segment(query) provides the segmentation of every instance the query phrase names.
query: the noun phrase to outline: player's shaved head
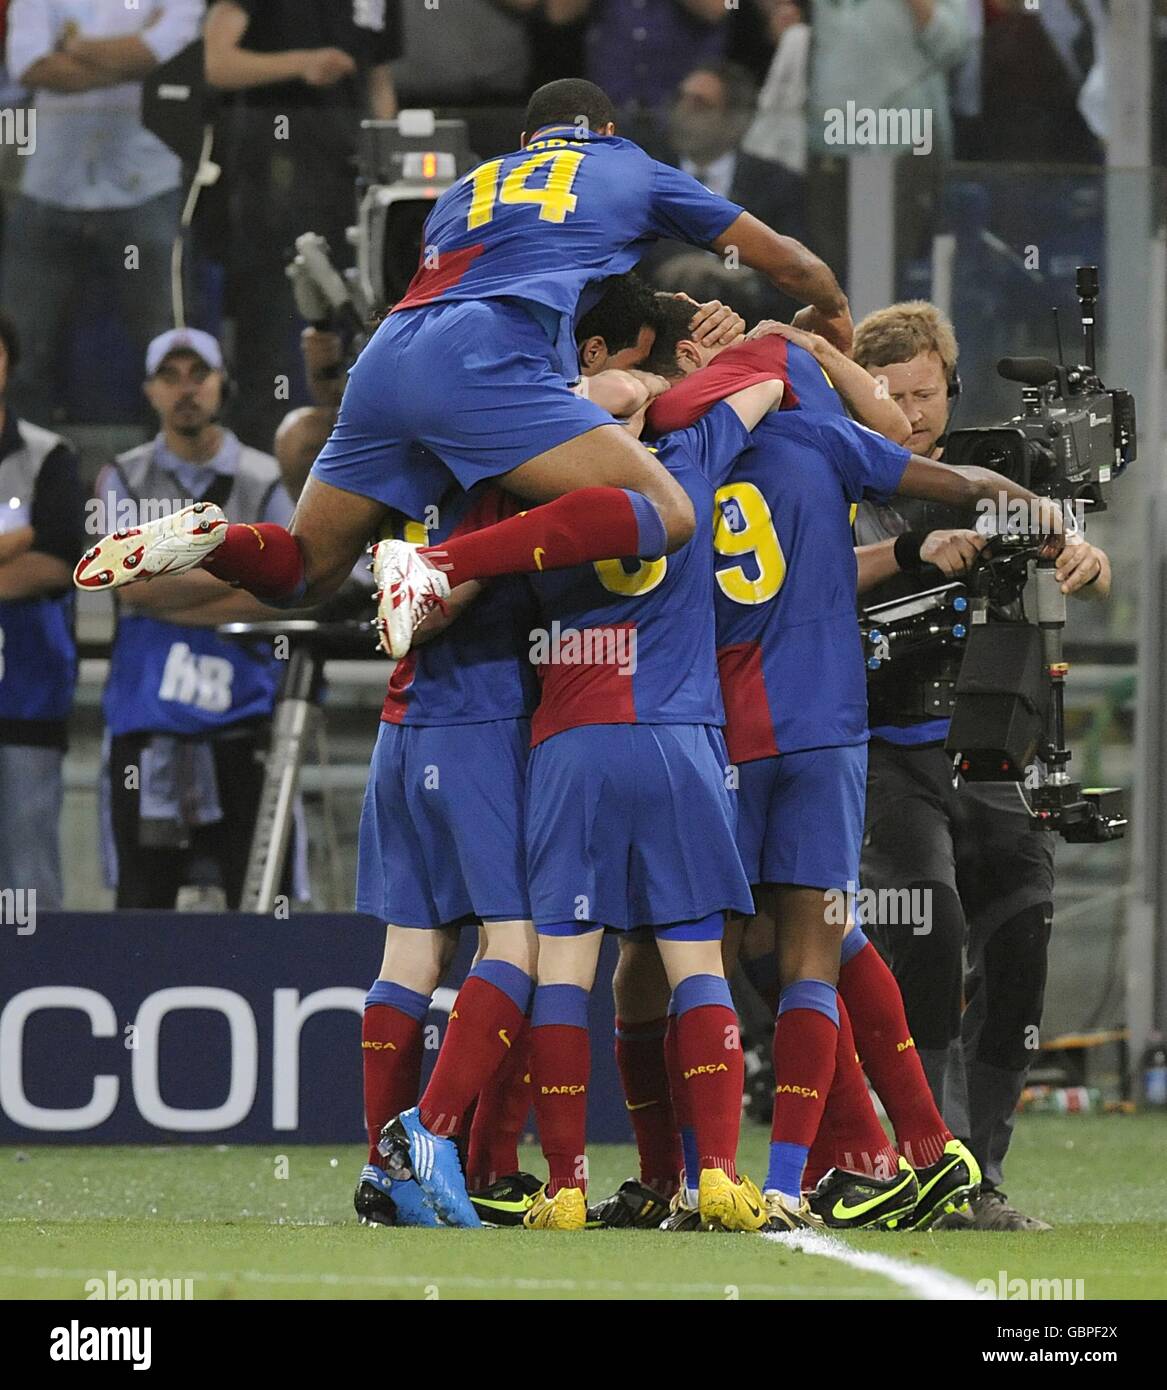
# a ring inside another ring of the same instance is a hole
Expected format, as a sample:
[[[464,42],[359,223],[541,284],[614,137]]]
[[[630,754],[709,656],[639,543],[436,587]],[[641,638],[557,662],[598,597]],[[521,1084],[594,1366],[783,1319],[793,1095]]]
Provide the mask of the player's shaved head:
[[[605,92],[595,84],[583,79],[567,78],[550,82],[537,89],[530,99],[525,116],[524,132],[529,137],[539,130],[552,125],[578,125],[586,122],[587,130],[599,131],[615,122],[615,112],[612,102]]]

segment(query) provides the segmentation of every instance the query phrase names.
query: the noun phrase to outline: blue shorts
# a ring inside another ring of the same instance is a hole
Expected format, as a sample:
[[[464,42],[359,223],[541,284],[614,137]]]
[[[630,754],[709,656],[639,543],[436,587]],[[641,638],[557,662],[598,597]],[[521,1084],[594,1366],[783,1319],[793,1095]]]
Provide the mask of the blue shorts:
[[[864,825],[867,757],[867,744],[793,752],[740,764],[738,846],[751,884],[789,884],[826,889],[842,889],[859,883],[859,863]]]
[[[356,908],[403,927],[433,928],[482,920],[529,920],[523,833],[525,774],[530,736],[528,719],[458,725],[417,726],[382,723],[373,754],[359,828]]]
[[[506,473],[534,457],[599,426],[614,424],[612,416],[568,389],[555,346],[544,329],[517,302],[492,300],[439,304],[390,316],[382,323],[352,369],[333,432],[312,468],[313,475],[336,487],[368,497],[416,518],[448,489],[452,477],[463,489]]]
[[[532,750],[527,774],[527,855],[532,908],[536,925],[595,922],[620,930],[697,921],[719,911],[753,912],[752,899],[735,844],[736,797],[726,786],[728,757],[720,730],[705,725],[590,725],[559,732]]]

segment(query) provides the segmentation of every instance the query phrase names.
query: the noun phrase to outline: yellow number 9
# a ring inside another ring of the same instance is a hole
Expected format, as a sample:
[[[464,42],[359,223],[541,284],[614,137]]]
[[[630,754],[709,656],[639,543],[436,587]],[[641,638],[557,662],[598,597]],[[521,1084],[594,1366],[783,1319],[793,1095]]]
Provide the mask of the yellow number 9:
[[[748,578],[743,567],[739,564],[716,572],[716,578],[721,591],[732,601],[745,605],[756,605],[774,598],[783,584],[786,573],[786,563],[766,498],[753,483],[736,481],[720,488],[715,495],[714,530],[714,549],[721,556],[753,555],[757,578]],[[727,510],[735,511],[742,524],[738,529],[730,528]]]

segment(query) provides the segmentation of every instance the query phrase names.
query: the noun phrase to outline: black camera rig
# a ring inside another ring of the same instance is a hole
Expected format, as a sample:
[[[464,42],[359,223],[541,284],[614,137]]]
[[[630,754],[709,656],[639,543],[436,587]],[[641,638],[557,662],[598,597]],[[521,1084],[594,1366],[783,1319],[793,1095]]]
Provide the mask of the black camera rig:
[[[1061,646],[1067,611],[1045,536],[1009,529],[991,537],[965,579],[862,610],[860,627],[867,667],[875,681],[887,662],[918,661],[936,679],[923,679],[917,716],[951,718],[944,748],[953,754],[955,771],[969,781],[1024,782],[1034,821],[1071,842],[1102,842],[1122,837],[1127,824],[1121,788],[1084,788],[1069,775],[1070,750],[1065,745],[1064,684],[1069,667]],[[1023,413],[1005,425],[952,432],[946,443],[945,463],[991,468],[1039,494],[1104,510],[1106,486],[1135,459],[1134,402],[1127,392],[1104,388],[1095,370],[1093,323],[1098,284],[1095,267],[1079,267],[1076,284],[1082,312],[1085,365],[1072,367],[1039,359],[1005,359],[998,368],[1008,379],[1026,381]],[[1022,616],[1022,596],[1033,579],[1033,615]]]

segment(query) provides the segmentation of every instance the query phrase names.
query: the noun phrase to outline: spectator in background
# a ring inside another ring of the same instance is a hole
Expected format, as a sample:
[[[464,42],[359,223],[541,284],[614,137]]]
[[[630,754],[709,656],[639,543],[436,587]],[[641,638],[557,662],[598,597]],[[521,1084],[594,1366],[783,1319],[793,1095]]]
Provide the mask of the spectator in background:
[[[301,325],[284,269],[298,235],[312,230],[326,237],[338,268],[351,259],[345,230],[355,219],[355,152],[360,119],[367,115],[390,118],[398,107],[389,63],[400,54],[399,0],[216,0],[209,9],[205,30],[207,80],[213,87],[238,94],[226,121],[222,155],[228,182],[229,210],[227,307],[238,345],[240,403],[233,416],[242,438],[267,450],[289,402],[305,396],[296,335]]]
[[[84,548],[84,496],[78,477],[78,462],[69,445],[61,437],[18,419],[6,402],[7,382],[21,360],[17,334],[8,316],[0,314],[0,889],[36,890],[36,905],[43,910],[59,910],[63,899],[58,824],[63,802],[62,763],[77,666],[73,629],[74,598],[70,571]]]
[[[738,165],[737,200],[785,234],[804,240],[805,202],[805,175],[807,163],[806,107],[811,30],[806,22],[809,0],[766,0],[771,35],[777,45],[758,100],[756,113],[743,138]]]
[[[696,67],[716,64],[726,55],[731,13],[723,0],[544,0],[546,18],[553,24],[570,24],[585,19],[585,76],[607,92],[617,111],[617,132],[645,146],[653,155],[660,155],[664,124],[674,95],[686,75]]]
[[[847,159],[871,152],[868,143],[836,141],[841,121],[830,113],[846,113],[850,102],[855,111],[909,111],[929,121],[931,151],[922,155],[912,155],[910,146],[884,146],[878,153],[901,153],[896,163],[897,242],[902,253],[910,258],[923,253],[930,236],[943,168],[952,151],[952,128],[948,92],[948,73],[964,56],[968,40],[966,0],[868,0],[862,5],[839,5],[830,0],[812,0],[811,14],[815,41],[811,50],[808,140],[811,154],[810,245],[831,264],[847,264]]]
[[[169,322],[170,249],[178,228],[180,160],[140,124],[141,78],[196,38],[204,0],[154,0],[140,7],[86,0],[11,0],[7,16],[7,64],[10,77],[35,94],[36,148],[23,160],[21,193],[10,210],[5,236],[2,298],[26,347],[11,388],[23,415],[46,424],[53,418],[58,402],[56,369],[68,316],[75,308],[82,282],[98,275],[110,284],[137,352]]]
[[[402,106],[439,107],[441,116],[454,115],[468,120],[470,147],[481,159],[517,149],[526,102],[530,93],[533,52],[531,21],[542,0],[457,0],[430,9],[423,0],[403,0],[403,57],[391,67],[394,84]]]
[[[269,647],[253,648],[221,638],[212,630],[217,624],[277,616],[275,612],[201,569],[178,576],[163,576],[118,592],[119,609],[103,706],[109,739],[107,757],[109,829],[105,846],[119,908],[173,909],[183,888],[204,890],[231,908],[239,905],[263,777],[259,760],[283,668]],[[146,393],[161,426],[155,439],[120,456],[97,476],[95,535],[202,500],[217,502],[235,521],[289,523],[293,508],[273,457],[247,447],[218,423],[226,382],[220,345],[199,330],[169,330],[150,344],[146,356]]]
[[[724,61],[690,71],[681,84],[668,121],[672,160],[712,191],[737,203],[782,233],[798,236],[799,208],[795,199],[786,200],[790,189],[781,167],[741,154],[741,141],[755,119],[757,88],[750,73],[735,63]],[[674,242],[663,242],[651,249],[642,263],[643,273],[663,287],[685,289],[695,280],[713,284],[708,297],[725,297],[744,313],[744,305],[762,317],[790,318],[799,308],[755,272],[743,267],[725,268],[717,257]],[[673,260],[683,261],[685,279],[671,274]]]
[[[721,197],[734,198],[739,159],[739,145],[752,119],[756,96],[756,87],[749,73],[735,64],[724,62],[694,69],[682,80],[670,113],[669,136],[675,160],[679,167]]]
[[[1078,108],[1079,92],[1095,64],[1095,42],[1090,8],[1081,0],[1045,0],[1039,13],[1029,10],[1021,0],[991,0],[985,34],[983,73],[983,132],[985,157],[1002,160],[1091,163],[1100,161],[1102,153],[1098,142]]]

